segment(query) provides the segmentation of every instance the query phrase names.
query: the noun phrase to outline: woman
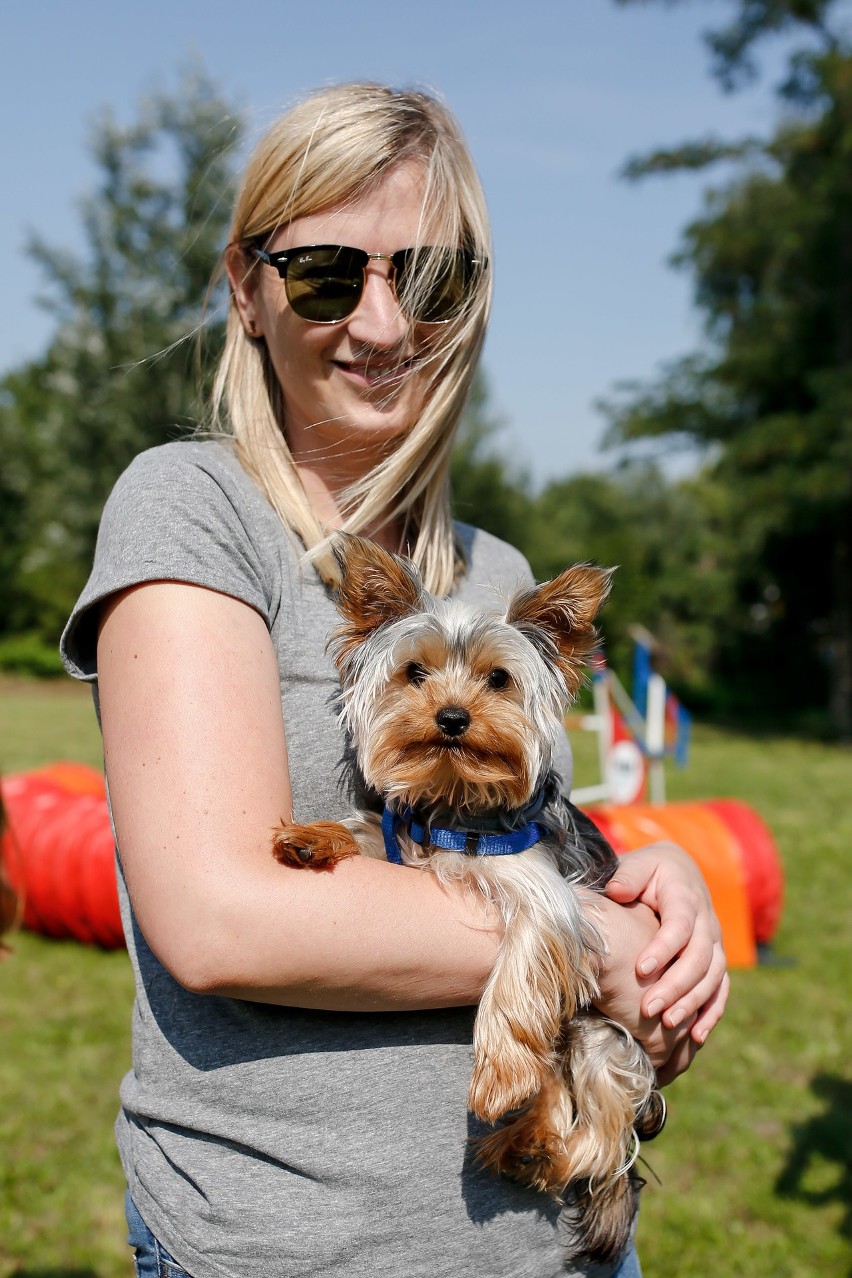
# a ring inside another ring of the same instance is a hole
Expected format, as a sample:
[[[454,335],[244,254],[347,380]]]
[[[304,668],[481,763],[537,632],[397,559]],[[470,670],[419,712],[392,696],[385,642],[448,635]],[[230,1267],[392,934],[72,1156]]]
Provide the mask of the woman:
[[[487,223],[480,187],[455,122],[433,99],[367,84],[321,91],[282,118],[256,148],[239,194],[225,258],[232,299],[213,408],[222,440],[168,445],[141,455],[120,480],[105,510],[93,572],[63,639],[69,669],[95,682],[119,857],[124,921],[137,982],[133,1070],[124,1080],[116,1134],[129,1185],[128,1214],[140,1272],[165,1258],[198,1278],[245,1275],[549,1275],[563,1272],[571,1219],[551,1201],[475,1169],[467,1151],[471,1012],[500,944],[495,920],[477,903],[442,890],[432,876],[357,857],[317,876],[286,870],[270,854],[270,831],[282,819],[340,818],[354,801],[340,781],[344,749],[333,707],[336,679],[324,646],[336,623],[327,532],[345,526],[415,558],[431,590],[493,604],[492,584],[512,587],[530,571],[510,547],[450,521],[446,476],[451,442],[484,335],[491,285]],[[655,848],[625,859],[612,896],[599,904],[609,950],[602,1005],[642,1036],[665,1081],[682,1070],[721,1013],[728,988],[717,928],[698,874],[676,849]]]

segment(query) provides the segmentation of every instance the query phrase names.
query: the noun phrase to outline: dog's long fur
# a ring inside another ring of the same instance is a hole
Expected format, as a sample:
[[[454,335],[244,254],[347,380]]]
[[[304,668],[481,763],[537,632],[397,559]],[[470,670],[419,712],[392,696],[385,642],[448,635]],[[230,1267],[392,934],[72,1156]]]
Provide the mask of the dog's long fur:
[[[590,565],[576,565],[549,583],[517,593],[501,615],[426,594],[411,564],[358,537],[338,536],[334,545],[342,573],[338,604],[344,622],[332,642],[342,687],[342,721],[350,733],[363,782],[396,812],[412,809],[428,824],[512,829],[524,824],[535,796],[548,837],[516,855],[483,856],[422,846],[401,830],[398,839],[403,863],[430,869],[442,882],[468,884],[494,904],[504,923],[504,938],[477,1011],[469,1107],[478,1118],[500,1125],[477,1143],[480,1163],[560,1198],[570,1186],[577,1203],[582,1251],[597,1261],[615,1257],[627,1241],[635,1207],[636,1182],[630,1170],[641,1135],[656,1134],[663,1114],[652,1067],[642,1049],[622,1027],[593,1011],[604,944],[578,888],[601,889],[614,869],[615,855],[590,823],[561,796],[552,765],[554,743],[597,637],[593,621],[609,588],[610,572]],[[383,836],[375,814],[361,814],[345,823],[284,824],[274,836],[274,854],[286,865],[323,869],[354,853],[385,858]]]

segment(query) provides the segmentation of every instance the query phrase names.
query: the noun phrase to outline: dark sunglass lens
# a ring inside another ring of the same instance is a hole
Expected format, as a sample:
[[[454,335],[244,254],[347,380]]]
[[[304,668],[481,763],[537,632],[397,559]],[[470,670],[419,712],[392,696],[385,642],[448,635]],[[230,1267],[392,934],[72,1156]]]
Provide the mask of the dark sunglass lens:
[[[305,249],[289,260],[286,282],[287,299],[295,313],[305,320],[328,323],[340,321],[350,315],[358,305],[363,289],[366,255],[355,250],[331,246]]]
[[[397,272],[397,291],[402,309],[415,321],[427,323],[445,323],[460,313],[470,292],[475,269],[468,254],[462,251],[425,246],[418,249],[404,250],[393,256]]]

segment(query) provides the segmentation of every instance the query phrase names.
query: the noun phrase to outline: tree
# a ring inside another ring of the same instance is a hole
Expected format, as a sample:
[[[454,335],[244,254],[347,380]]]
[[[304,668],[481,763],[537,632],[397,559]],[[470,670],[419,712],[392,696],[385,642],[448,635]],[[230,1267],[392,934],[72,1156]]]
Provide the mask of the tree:
[[[751,49],[763,34],[799,26],[815,39],[791,57],[788,78],[779,91],[785,115],[769,140],[746,139],[730,144],[711,140],[653,154],[629,164],[629,177],[705,166],[724,158],[741,165],[737,178],[707,195],[704,214],[686,229],[676,263],[693,271],[697,304],[705,314],[706,351],[673,364],[659,382],[609,405],[612,441],[679,434],[709,449],[715,478],[729,487],[742,546],[738,603],[721,668],[752,695],[804,709],[822,696],[836,732],[852,737],[852,168],[852,51],[831,24],[834,0],[741,0],[732,25],[708,36],[720,80],[727,88],[754,71]]]
[[[526,555],[538,581],[554,577],[572,562],[585,561],[618,566],[613,592],[601,619],[608,661],[627,678],[632,664],[632,627],[638,623],[651,630],[660,643],[665,674],[693,706],[718,708],[720,699],[711,682],[724,624],[735,603],[735,552],[728,532],[731,501],[725,487],[702,477],[671,484],[652,464],[625,464],[610,473],[579,474],[550,481],[540,492],[533,491],[529,478],[499,446],[500,420],[489,410],[487,382],[480,371],[464,415],[451,465],[455,515],[512,543]]]
[[[157,92],[142,103],[137,123],[122,128],[106,113],[95,126],[92,145],[100,176],[97,190],[82,204],[86,251],[80,260],[34,236],[29,249],[45,271],[49,290],[46,304],[56,317],[57,331],[44,357],[5,376],[0,387],[0,436],[15,467],[4,483],[11,502],[2,519],[15,525],[15,555],[0,555],[0,587],[12,602],[0,625],[5,630],[33,629],[52,640],[80,589],[91,557],[101,508],[117,475],[140,450],[172,438],[197,416],[194,334],[199,330],[203,302],[225,238],[231,202],[231,156],[242,132],[236,116],[202,72],[190,71],[173,94]],[[204,335],[214,351],[221,339],[222,322],[215,314]]]
[[[754,45],[766,36],[785,34],[792,28],[814,35],[821,46],[827,49],[839,48],[839,39],[831,30],[830,17],[839,8],[838,0],[735,0],[735,11],[727,26],[706,32],[704,39],[711,53],[713,74],[727,91],[756,78],[757,69],[753,54]],[[619,5],[646,3],[650,0],[615,0]],[[683,4],[685,0],[664,0],[669,5]]]
[[[720,645],[721,619],[730,612],[734,587],[733,554],[727,531],[730,503],[725,489],[699,477],[670,484],[653,464],[628,464],[610,473],[583,474],[551,482],[536,500],[531,557],[537,577],[548,578],[579,559],[617,567],[612,593],[600,618],[608,662],[626,678],[632,667],[632,629],[637,623],[652,631],[660,643],[666,677],[693,706],[705,707],[717,700],[710,680]]]
[[[451,481],[454,513],[457,518],[488,531],[529,554],[531,532],[530,521],[533,500],[528,476],[523,467],[516,467],[499,449],[496,439],[504,424],[488,409],[488,389],[485,375],[481,369],[477,373],[461,422],[451,462]]]

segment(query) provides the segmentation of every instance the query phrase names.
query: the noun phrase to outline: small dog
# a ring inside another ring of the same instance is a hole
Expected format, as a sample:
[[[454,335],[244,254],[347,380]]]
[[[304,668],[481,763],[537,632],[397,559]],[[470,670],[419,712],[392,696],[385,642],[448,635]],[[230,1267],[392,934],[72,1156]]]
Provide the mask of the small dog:
[[[569,568],[551,582],[515,594],[503,616],[431,596],[423,589],[413,565],[360,538],[338,534],[333,545],[341,571],[338,605],[344,623],[331,642],[342,685],[341,718],[350,735],[363,781],[384,803],[383,815],[361,814],[344,823],[285,824],[274,833],[273,854],[288,866],[322,869],[357,853],[430,869],[444,883],[467,883],[495,905],[504,923],[504,938],[476,1014],[469,1108],[479,1118],[499,1127],[476,1142],[479,1162],[560,1199],[570,1187],[584,1254],[595,1261],[615,1258],[628,1240],[639,1181],[631,1172],[640,1141],[660,1131],[666,1113],[648,1057],[628,1032],[593,1009],[604,945],[577,888],[602,889],[616,865],[615,855],[589,820],[561,796],[551,761],[566,706],[577,696],[583,665],[596,644],[595,616],[609,589],[611,572],[588,564]]]

